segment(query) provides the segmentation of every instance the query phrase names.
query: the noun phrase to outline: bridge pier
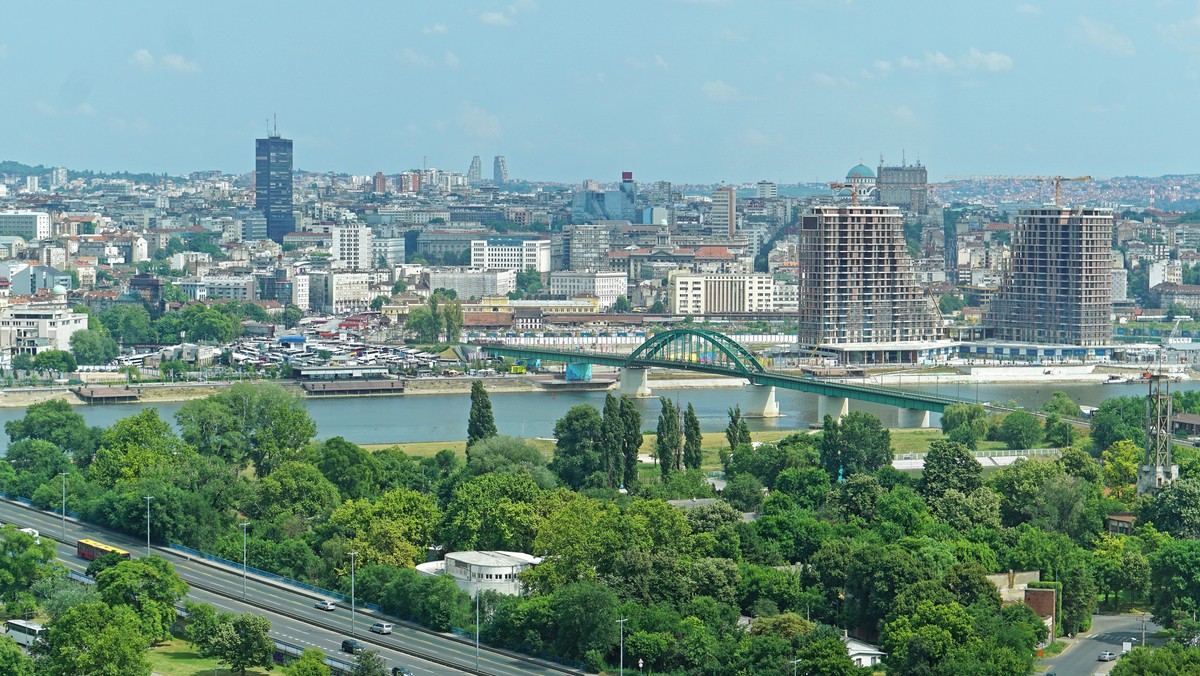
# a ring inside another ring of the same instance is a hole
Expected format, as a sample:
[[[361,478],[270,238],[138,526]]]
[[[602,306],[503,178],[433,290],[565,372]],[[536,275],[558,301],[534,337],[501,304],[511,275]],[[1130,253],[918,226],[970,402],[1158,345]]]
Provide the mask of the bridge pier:
[[[824,417],[828,415],[832,416],[834,422],[838,422],[849,412],[848,403],[848,398],[823,395],[819,395],[818,400],[818,419],[823,423]]]
[[[751,384],[749,391],[749,400],[743,410],[745,417],[780,417],[779,407],[776,398],[776,386]]]
[[[619,394],[623,396],[629,396],[635,398],[648,398],[652,396],[647,377],[649,369],[645,367],[621,367],[619,377],[620,381]]]
[[[930,425],[930,412],[926,410],[907,408],[897,408],[896,413],[897,421],[896,428],[928,428]]]

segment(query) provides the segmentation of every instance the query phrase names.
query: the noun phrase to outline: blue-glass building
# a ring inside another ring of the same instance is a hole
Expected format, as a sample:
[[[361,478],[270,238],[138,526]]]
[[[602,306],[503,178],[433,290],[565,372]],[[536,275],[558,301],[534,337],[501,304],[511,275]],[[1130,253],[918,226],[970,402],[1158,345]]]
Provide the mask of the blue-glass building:
[[[266,138],[256,140],[256,177],[255,181],[256,209],[262,212],[266,219],[266,234],[269,239],[282,243],[283,236],[295,230],[295,220],[293,214],[293,140],[281,138],[277,133],[272,133]]]

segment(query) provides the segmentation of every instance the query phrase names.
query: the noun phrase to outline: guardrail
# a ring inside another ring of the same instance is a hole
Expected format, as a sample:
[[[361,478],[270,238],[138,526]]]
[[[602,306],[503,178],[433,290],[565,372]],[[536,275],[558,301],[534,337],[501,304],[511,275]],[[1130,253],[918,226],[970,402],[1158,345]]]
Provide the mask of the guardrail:
[[[167,548],[184,554],[190,557],[202,559],[238,570],[243,570],[248,574],[304,589],[333,600],[339,600],[350,604],[350,597],[342,594],[249,566],[244,567],[241,563],[235,562],[181,545],[168,543]],[[383,612],[379,605],[356,599],[355,606],[376,612]]]

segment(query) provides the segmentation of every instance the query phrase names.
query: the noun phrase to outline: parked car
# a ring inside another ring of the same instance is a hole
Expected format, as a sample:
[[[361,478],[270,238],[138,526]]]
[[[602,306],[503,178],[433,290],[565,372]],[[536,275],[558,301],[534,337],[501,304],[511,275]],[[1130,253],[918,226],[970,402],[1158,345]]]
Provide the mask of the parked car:
[[[1113,661],[1117,659],[1117,656],[1113,652],[1109,651],[1104,651],[1099,654],[1098,660],[1106,662],[1109,661]]]
[[[357,655],[363,651],[364,647],[362,643],[354,639],[345,639],[341,644],[341,651]]]
[[[413,676],[413,672],[405,666],[397,666],[392,668],[391,672],[391,676]]]
[[[315,603],[315,608],[321,610],[327,611],[331,611],[335,610],[337,606],[334,601],[330,600],[321,600]]]
[[[369,627],[370,631],[380,634],[391,634],[393,631],[393,624],[382,622],[376,622]]]

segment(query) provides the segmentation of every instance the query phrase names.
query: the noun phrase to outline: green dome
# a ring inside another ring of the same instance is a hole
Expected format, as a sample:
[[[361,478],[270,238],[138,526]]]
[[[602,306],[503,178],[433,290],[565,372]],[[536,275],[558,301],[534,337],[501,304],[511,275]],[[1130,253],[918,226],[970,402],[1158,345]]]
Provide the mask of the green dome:
[[[852,168],[847,175],[847,179],[860,178],[874,178],[875,176],[872,170],[868,167],[860,163]]]

